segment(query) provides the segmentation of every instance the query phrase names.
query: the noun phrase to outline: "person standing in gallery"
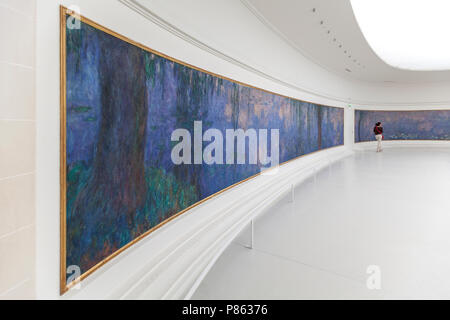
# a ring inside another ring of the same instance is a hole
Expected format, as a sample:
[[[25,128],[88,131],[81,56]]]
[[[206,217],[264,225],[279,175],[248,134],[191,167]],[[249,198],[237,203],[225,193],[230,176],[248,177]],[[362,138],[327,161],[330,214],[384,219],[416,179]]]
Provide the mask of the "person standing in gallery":
[[[383,131],[383,128],[381,122],[377,122],[374,128],[374,131],[375,137],[378,143],[377,146],[377,152],[381,152],[382,150]]]

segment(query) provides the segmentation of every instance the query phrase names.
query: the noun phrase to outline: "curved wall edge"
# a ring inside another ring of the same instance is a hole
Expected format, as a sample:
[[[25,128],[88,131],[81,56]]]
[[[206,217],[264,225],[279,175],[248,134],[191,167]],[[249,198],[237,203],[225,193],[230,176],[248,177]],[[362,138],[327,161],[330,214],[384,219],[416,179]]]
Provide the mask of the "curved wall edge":
[[[335,162],[353,154],[347,148],[341,146],[306,156],[282,166],[272,175],[259,176],[227,191],[166,225],[105,265],[102,271],[83,281],[81,290],[71,290],[62,299],[189,299],[211,267],[226,248],[247,225],[250,221],[268,210],[272,205],[291,192],[291,188]]]
[[[215,56],[264,78],[271,81],[275,82],[288,88],[304,92],[305,93],[314,95],[322,98],[334,100],[345,103],[349,100],[343,97],[335,96],[305,87],[298,86],[271,75],[250,65],[239,59],[233,57],[216,49],[202,41],[188,34],[175,26],[154,12],[143,6],[136,0],[117,0],[131,9],[159,26],[169,32],[187,42]]]
[[[333,75],[337,78],[341,78],[342,82],[346,82],[346,89],[340,91],[348,91],[343,95],[337,95],[329,92],[295,84],[291,81],[284,80],[282,76],[274,76],[258,67],[253,66],[241,58],[225,53],[225,50],[217,50],[214,45],[209,44],[197,35],[195,36],[184,31],[168,21],[161,15],[149,9],[145,6],[141,4],[139,0],[117,0],[143,17],[179,38],[193,45],[202,50],[211,54],[236,66],[284,87],[310,95],[347,104],[348,103],[359,105],[363,108],[368,107],[397,107],[401,109],[405,109],[421,107],[426,107],[432,109],[439,108],[450,105],[450,96],[445,99],[435,100],[436,95],[446,92],[445,83],[427,84],[414,84],[402,83],[393,85],[381,83],[361,81],[350,78],[344,78],[316,61],[314,58],[309,56],[285,37],[274,27],[246,0],[239,0],[245,8],[269,30],[301,56],[305,58],[312,64],[316,65],[328,73]],[[399,99],[386,100],[386,95],[396,95],[396,92],[400,92],[401,98],[406,99],[419,88],[427,87],[433,99],[428,101],[414,100],[406,102],[394,101]],[[376,100],[364,98],[349,97],[357,91],[363,92],[365,96],[373,97],[381,94],[381,98]]]
[[[329,68],[318,61],[313,57],[307,53],[282,33],[280,30],[267,20],[261,12],[251,4],[249,0],[240,0],[243,4],[243,5],[247,7],[251,13],[255,16],[269,29],[273,32],[285,42],[299,53],[308,59],[313,63],[317,65],[331,73],[336,73],[335,71]],[[348,78],[351,80],[353,79]],[[337,75],[340,76],[342,75]]]

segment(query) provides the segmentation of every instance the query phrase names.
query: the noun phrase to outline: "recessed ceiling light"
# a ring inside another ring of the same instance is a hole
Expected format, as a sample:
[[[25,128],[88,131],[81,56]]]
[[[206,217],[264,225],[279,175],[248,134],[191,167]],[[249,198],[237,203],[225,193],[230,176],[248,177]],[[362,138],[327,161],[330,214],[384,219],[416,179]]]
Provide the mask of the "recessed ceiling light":
[[[448,41],[448,35],[450,28],[449,14],[450,10],[450,0],[379,0],[375,1],[359,0],[351,0],[354,13],[362,32],[370,46],[381,59],[389,65],[402,69],[417,70],[450,70],[450,41]]]

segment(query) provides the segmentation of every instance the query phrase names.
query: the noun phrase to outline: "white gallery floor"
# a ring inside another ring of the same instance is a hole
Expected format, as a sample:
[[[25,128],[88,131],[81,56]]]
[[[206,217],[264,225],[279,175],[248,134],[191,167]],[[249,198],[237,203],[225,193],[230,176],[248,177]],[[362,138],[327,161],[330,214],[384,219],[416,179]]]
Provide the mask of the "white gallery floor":
[[[319,173],[316,182],[312,178],[296,189],[294,204],[290,203],[285,199],[267,213],[255,221],[254,249],[245,248],[250,234],[248,229],[226,250],[206,277],[192,299],[430,299],[450,298],[450,149],[440,148],[409,148],[387,148],[380,154],[370,151],[360,152],[335,164]],[[381,284],[381,289],[373,289],[374,282]],[[368,278],[372,286],[367,286]]]

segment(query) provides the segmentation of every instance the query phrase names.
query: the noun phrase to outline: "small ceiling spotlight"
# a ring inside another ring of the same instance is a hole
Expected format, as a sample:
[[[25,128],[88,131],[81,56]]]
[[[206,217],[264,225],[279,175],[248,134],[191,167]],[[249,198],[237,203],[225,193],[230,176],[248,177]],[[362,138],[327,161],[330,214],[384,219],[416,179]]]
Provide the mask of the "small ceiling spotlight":
[[[345,71],[351,73],[352,71],[350,69],[346,68]]]

